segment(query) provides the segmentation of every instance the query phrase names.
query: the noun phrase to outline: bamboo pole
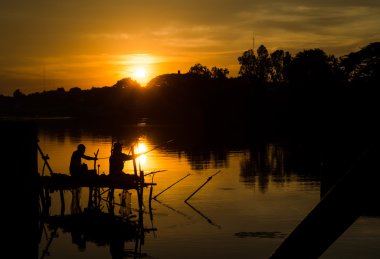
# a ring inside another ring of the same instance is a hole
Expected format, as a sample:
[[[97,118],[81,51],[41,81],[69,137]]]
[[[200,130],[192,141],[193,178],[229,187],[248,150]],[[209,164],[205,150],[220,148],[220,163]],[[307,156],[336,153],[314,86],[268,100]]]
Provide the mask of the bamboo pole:
[[[182,178],[171,185],[162,191],[158,194],[153,197],[153,199],[155,199],[161,194],[167,190],[172,187],[176,184],[181,181],[187,177],[191,175],[190,173],[188,174]]]
[[[194,195],[209,182],[212,178],[214,176],[220,173],[222,171],[220,170],[218,171],[207,179],[205,183],[204,183],[196,190],[186,199],[185,198],[185,202],[186,202]]]

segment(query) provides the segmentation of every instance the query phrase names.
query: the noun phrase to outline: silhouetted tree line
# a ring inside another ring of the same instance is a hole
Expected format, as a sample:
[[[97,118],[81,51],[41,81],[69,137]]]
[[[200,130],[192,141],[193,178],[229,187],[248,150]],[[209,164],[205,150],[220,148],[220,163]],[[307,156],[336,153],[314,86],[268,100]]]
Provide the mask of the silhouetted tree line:
[[[275,131],[278,125],[286,126],[296,123],[299,129],[318,126],[317,122],[336,124],[336,120],[347,120],[353,115],[362,122],[366,118],[373,116],[377,101],[373,94],[379,82],[380,42],[374,42],[356,52],[337,58],[332,55],[327,55],[322,49],[311,49],[302,51],[293,56],[289,52],[278,50],[270,53],[263,44],[255,51],[251,49],[244,52],[238,59],[240,66],[239,77],[228,77],[229,69],[214,67],[210,69],[198,63],[191,67],[187,73],[167,74],[161,75],[151,80],[146,87],[142,87],[135,81],[129,78],[122,79],[112,86],[96,87],[85,91],[75,86],[67,91],[63,88],[25,95],[19,90],[15,91],[13,97],[0,96],[1,116],[65,116],[87,118],[116,118],[126,120],[132,120],[142,117],[158,120],[181,122],[199,122],[205,124],[218,122],[223,123],[259,122],[268,125],[269,129]]]
[[[34,93],[27,95],[23,94],[19,89],[15,91],[13,97],[7,97],[1,96],[0,104],[2,107],[1,111],[3,116],[9,116],[54,117],[58,116],[90,118],[99,117],[99,118],[106,117],[112,118],[120,116],[124,114],[129,116],[128,117],[140,114],[139,110],[141,106],[140,101],[141,101],[144,90],[137,82],[129,78],[125,78],[120,80],[114,85],[110,87],[106,86],[102,87],[94,87],[88,90],[83,90],[75,86],[66,92],[64,88],[59,88],[55,90]]]

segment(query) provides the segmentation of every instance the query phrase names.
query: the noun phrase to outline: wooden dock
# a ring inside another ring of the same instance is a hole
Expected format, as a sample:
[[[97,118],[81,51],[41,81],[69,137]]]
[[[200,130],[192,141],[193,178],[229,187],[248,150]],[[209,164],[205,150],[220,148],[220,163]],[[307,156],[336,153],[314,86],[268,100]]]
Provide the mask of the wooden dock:
[[[64,174],[54,173],[49,176],[40,176],[38,183],[40,187],[45,188],[51,190],[69,190],[82,187],[105,188],[122,189],[124,190],[137,189],[154,185],[157,183],[146,183],[140,180],[140,177],[135,175],[130,174],[126,174],[121,176],[97,175],[86,175],[75,177]]]

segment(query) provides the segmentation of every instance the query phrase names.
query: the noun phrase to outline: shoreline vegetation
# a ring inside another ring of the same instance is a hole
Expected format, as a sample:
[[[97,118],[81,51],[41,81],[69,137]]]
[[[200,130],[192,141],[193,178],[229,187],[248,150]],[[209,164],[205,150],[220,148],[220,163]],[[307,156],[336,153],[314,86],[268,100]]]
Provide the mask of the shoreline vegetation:
[[[151,80],[146,87],[142,87],[135,81],[130,78],[121,79],[112,86],[96,87],[86,90],[74,87],[67,91],[63,88],[24,95],[19,89],[11,96],[0,95],[0,118],[77,118],[90,121],[100,119],[104,122],[116,121],[137,122],[142,118],[147,118],[152,122],[164,122],[194,125],[248,125],[253,128],[263,125],[274,131],[319,132],[326,130],[350,131],[354,128],[364,130],[373,128],[379,109],[376,91],[380,81],[380,42],[374,42],[358,51],[339,58],[329,56],[321,49],[304,50],[293,57],[287,52],[279,49],[270,54],[262,44],[256,51],[247,50],[238,59],[240,66],[239,77],[228,78],[228,69],[214,67],[210,69],[200,64],[195,64],[187,73],[163,74]]]

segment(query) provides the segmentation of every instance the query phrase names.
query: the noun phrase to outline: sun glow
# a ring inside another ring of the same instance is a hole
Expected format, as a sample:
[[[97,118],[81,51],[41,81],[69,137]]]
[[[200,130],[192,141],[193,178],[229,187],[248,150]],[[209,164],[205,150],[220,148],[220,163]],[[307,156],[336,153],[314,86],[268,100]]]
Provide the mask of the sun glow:
[[[133,75],[131,77],[143,86],[148,82],[150,72],[148,68],[150,66],[146,64],[138,64],[136,65],[131,67],[131,73],[129,74]]]
[[[145,144],[140,142],[137,147],[136,153],[138,154],[143,153],[147,151],[147,148]],[[142,164],[140,165],[145,165],[147,162],[147,157],[145,154],[138,157],[138,163]]]
[[[149,54],[131,54],[129,55],[125,55],[120,57],[120,63],[123,68],[120,72],[121,72],[121,77],[126,78],[124,77],[129,77],[136,81],[144,87],[149,81],[155,73],[155,64],[158,62],[157,57]]]
[[[136,79],[139,79],[146,80],[146,69],[143,67],[137,67],[134,72],[134,75]]]

